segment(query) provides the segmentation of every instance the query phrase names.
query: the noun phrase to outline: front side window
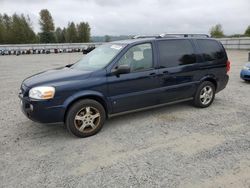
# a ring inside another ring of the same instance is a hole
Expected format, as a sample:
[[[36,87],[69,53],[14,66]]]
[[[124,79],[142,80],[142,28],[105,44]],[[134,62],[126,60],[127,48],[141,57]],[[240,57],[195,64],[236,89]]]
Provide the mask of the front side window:
[[[183,40],[180,39],[176,40],[169,40],[159,41],[158,43],[160,59],[159,58],[160,67],[162,68],[179,66],[180,65],[184,65],[196,63],[196,56],[194,52],[194,50],[190,41],[188,40]]]
[[[145,70],[152,68],[153,64],[152,47],[150,43],[144,43],[146,44],[141,44],[131,47],[122,57],[119,61],[118,63],[118,67],[120,65],[128,65],[130,68],[132,73],[133,72]]]
[[[71,67],[71,68],[76,69],[82,70],[93,71],[104,68],[105,66],[109,64],[114,57],[126,46],[123,44],[118,44],[108,43],[110,44],[105,44],[100,46],[94,50],[89,53]]]

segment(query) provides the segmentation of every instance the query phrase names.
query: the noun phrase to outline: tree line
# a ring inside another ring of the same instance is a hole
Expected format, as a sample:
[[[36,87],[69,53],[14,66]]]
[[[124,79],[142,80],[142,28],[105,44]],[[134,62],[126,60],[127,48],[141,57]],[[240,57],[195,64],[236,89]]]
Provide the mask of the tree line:
[[[69,22],[67,27],[56,27],[55,29],[54,21],[51,14],[47,9],[44,9],[39,12],[40,17],[39,22],[40,28],[40,32],[36,33],[33,30],[31,21],[29,17],[23,14],[19,15],[16,13],[10,16],[6,14],[0,14],[0,44],[8,44],[41,43],[67,43],[86,42],[90,41],[91,30],[90,25],[86,22],[81,22],[76,24],[73,22]]]
[[[67,43],[86,42],[90,42],[91,30],[90,25],[86,22],[81,22],[76,24],[73,22],[69,22],[67,27],[55,27],[53,17],[47,9],[44,9],[39,12],[40,17],[39,21],[40,29],[40,33],[35,33],[33,29],[31,21],[29,17],[23,14],[19,15],[16,13],[10,16],[6,14],[0,14],[0,44],[13,44],[36,43]],[[246,29],[244,34],[236,34],[228,36],[225,35],[221,24],[217,24],[210,29],[210,33],[211,37],[217,38],[226,37],[241,37],[246,36],[250,37],[250,24]],[[107,35],[104,37],[106,42],[108,42],[112,40],[110,36]]]
[[[221,24],[218,24],[216,25],[212,27],[211,26],[210,32],[210,36],[214,38],[230,37],[250,37],[250,25],[247,27],[244,33],[245,34],[236,34],[227,36],[225,35]]]

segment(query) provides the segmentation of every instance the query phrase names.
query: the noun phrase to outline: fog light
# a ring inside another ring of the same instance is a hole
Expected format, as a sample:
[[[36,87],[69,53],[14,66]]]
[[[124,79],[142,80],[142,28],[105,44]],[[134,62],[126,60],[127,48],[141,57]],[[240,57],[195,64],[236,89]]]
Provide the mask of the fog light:
[[[34,105],[30,104],[30,110],[33,111],[33,106]]]

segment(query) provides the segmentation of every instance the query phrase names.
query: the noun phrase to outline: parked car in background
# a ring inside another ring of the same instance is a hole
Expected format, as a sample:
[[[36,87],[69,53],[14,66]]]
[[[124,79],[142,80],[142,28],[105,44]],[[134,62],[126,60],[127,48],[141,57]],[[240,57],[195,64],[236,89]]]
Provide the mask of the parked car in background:
[[[90,52],[96,48],[94,45],[92,45],[88,46],[88,47],[83,49],[83,54],[86,54]]]
[[[21,53],[21,51],[19,50],[18,51],[17,49],[16,54],[18,57]]]
[[[19,95],[24,113],[27,117],[35,121],[46,123],[64,122],[70,132],[79,137],[85,137],[93,135],[100,131],[104,123],[106,118],[127,113],[180,102],[192,100],[195,106],[202,108],[210,106],[214,100],[215,94],[222,90],[226,87],[229,78],[228,73],[230,65],[226,52],[221,43],[214,39],[198,37],[175,37],[156,37],[152,38],[135,39],[113,42],[104,44],[89,53],[76,63],[65,67],[43,72],[27,78],[22,82]]]
[[[67,53],[72,53],[73,51],[73,49],[66,49]]]
[[[12,53],[8,50],[1,50],[1,55],[10,55]]]
[[[250,62],[246,64],[245,65],[241,71],[240,75],[241,79],[245,80],[246,81],[250,82]]]

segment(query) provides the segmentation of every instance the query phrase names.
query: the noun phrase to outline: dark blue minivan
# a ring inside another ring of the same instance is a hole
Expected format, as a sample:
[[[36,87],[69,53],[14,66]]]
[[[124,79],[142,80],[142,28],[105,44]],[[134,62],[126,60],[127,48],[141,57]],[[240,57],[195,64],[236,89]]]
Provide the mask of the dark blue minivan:
[[[228,73],[230,66],[225,50],[220,42],[213,39],[201,37],[167,37],[143,38],[112,42],[101,45],[74,64],[61,68],[46,71],[29,77],[23,81],[19,95],[21,101],[23,113],[32,120],[44,123],[64,122],[70,132],[79,137],[85,137],[93,135],[100,131],[105,121],[108,117],[178,102],[193,100],[194,105],[202,108],[207,107],[212,103],[216,93],[225,88],[228,82]]]

